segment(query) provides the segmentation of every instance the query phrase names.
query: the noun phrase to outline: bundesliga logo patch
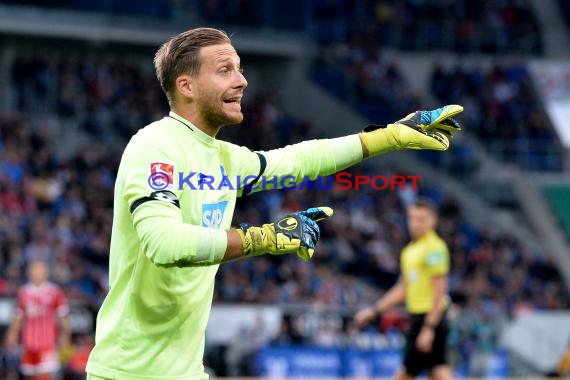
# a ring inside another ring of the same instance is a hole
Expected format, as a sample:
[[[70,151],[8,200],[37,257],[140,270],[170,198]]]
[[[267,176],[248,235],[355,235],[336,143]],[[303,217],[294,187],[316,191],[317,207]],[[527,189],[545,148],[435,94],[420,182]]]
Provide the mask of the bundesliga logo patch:
[[[171,185],[173,184],[174,176],[174,165],[165,163],[158,162],[150,163],[151,175],[153,177],[160,177],[162,181]]]

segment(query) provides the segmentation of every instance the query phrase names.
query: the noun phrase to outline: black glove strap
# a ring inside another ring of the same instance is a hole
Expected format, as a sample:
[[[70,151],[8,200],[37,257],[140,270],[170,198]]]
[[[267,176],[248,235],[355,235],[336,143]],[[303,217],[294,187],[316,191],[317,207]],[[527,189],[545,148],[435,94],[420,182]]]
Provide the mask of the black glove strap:
[[[381,125],[371,124],[369,125],[363,129],[363,132],[371,132],[375,130],[380,129],[386,128],[386,125]]]

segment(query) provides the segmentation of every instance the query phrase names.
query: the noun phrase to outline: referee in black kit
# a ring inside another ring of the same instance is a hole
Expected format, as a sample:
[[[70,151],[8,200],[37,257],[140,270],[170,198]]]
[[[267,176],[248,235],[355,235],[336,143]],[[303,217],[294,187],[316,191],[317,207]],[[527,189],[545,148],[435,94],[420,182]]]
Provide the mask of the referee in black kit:
[[[430,379],[439,380],[453,380],[452,371],[446,360],[446,343],[448,332],[448,327],[445,316],[449,302],[448,291],[449,254],[446,244],[435,231],[438,217],[435,205],[430,200],[420,199],[410,206],[407,212],[408,227],[412,241],[402,251],[400,260],[401,274],[399,281],[374,305],[359,311],[353,319],[356,326],[361,327],[372,321],[377,317],[404,301],[411,318],[411,326],[406,338],[406,347],[403,360],[403,367],[395,374],[395,379],[402,380],[414,379],[422,370],[428,370]]]

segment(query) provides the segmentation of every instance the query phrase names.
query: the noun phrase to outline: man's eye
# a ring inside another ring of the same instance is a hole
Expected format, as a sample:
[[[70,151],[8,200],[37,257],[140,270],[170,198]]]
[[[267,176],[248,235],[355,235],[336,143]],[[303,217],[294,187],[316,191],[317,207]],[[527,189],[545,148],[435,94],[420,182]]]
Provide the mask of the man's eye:
[[[240,67],[238,70],[242,75],[244,73],[244,69]]]

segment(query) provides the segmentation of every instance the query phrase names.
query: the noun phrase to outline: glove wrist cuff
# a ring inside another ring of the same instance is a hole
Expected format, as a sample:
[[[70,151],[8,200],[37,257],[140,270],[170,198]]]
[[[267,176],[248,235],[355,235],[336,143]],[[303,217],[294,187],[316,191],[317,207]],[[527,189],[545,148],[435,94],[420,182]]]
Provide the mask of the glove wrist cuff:
[[[385,153],[389,151],[401,149],[397,141],[393,135],[390,124],[386,127],[380,126],[376,129],[369,131],[362,131],[359,135],[363,148],[363,155],[365,158],[372,157]]]
[[[262,227],[255,226],[251,226],[247,224],[241,224],[239,229],[235,229],[242,240],[243,248],[243,252],[244,256],[256,256],[261,255],[267,252],[267,239],[264,238],[265,234]]]

